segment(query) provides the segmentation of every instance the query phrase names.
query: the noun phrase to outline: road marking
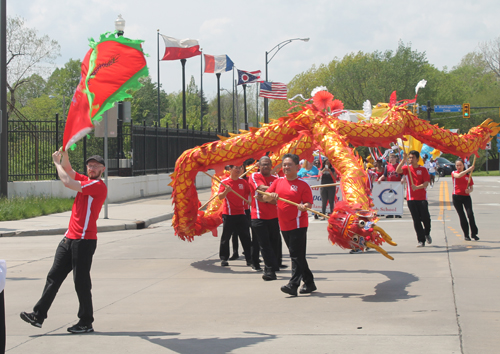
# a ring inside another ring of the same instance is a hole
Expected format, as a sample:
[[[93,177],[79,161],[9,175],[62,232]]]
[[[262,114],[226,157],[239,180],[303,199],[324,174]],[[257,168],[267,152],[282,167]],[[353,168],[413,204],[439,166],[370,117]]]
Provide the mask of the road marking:
[[[447,210],[450,210],[451,212],[451,208],[450,197],[448,189],[448,182],[444,182],[445,184],[445,200],[447,203]]]
[[[442,221],[443,219],[444,212],[443,197],[443,191],[444,193],[443,184],[446,182],[441,181],[439,185],[439,212],[438,221]]]

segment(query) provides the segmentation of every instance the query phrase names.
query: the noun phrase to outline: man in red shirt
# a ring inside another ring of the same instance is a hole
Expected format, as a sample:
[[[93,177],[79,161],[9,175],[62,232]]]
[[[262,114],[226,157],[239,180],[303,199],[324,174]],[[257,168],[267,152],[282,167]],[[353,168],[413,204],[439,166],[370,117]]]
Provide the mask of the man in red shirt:
[[[265,192],[279,177],[271,175],[272,162],[268,156],[264,156],[259,160],[260,171],[251,175],[249,183],[252,197],[251,216],[251,224],[253,237],[256,237],[263,257],[265,266],[262,278],[267,281],[276,280],[276,276],[275,272],[279,270],[279,266],[281,263],[281,237],[277,212],[276,201],[264,202],[263,195],[256,192],[258,190]]]
[[[100,178],[105,169],[104,160],[98,154],[86,160],[88,177],[75,172],[71,166],[67,152],[56,151],[52,156],[59,176],[65,187],[77,191],[67,232],[57,248],[52,267],[48,273],[46,283],[41,298],[34,307],[32,313],[22,312],[20,315],[23,320],[36,327],[41,328],[50,307],[59,289],[69,272],[73,271],[74,282],[79,302],[78,323],[66,330],[72,333],[84,333],[93,332],[92,324],[94,320],[92,299],[90,270],[97,241],[97,228],[96,223],[101,209],[107,195],[107,187]]]
[[[243,168],[239,166],[230,165],[226,167],[230,173],[230,177],[223,179],[219,189],[219,199],[224,199],[222,216],[223,220],[223,232],[220,241],[220,249],[219,254],[221,262],[221,266],[229,266],[228,260],[230,252],[229,247],[229,243],[231,236],[234,232],[239,235],[244,250],[246,261],[248,266],[252,266],[251,249],[251,242],[249,228],[249,221],[245,213],[245,204],[249,203],[248,199],[250,192],[248,182],[244,179],[239,177]],[[247,200],[245,201],[230,191],[234,191]]]
[[[416,232],[418,241],[417,247],[424,247],[426,242],[431,245],[432,239],[430,235],[431,227],[431,220],[427,200],[426,189],[430,181],[430,177],[426,168],[418,164],[419,158],[419,152],[415,150],[411,150],[408,156],[405,151],[402,161],[398,165],[396,172],[407,176],[407,204],[413,219],[414,228]],[[410,166],[403,165],[407,159]]]
[[[277,179],[266,192],[272,194],[264,196],[264,201],[269,202],[273,200],[277,201],[279,225],[286,243],[289,249],[290,255],[292,262],[292,276],[288,284],[281,287],[281,291],[293,296],[297,296],[297,291],[301,280],[305,283],[300,290],[301,294],[311,293],[317,289],[315,284],[313,275],[309,268],[306,258],[307,230],[308,224],[308,217],[307,208],[311,208],[313,201],[312,191],[309,185],[297,176],[299,169],[299,156],[292,154],[285,154],[283,158],[283,171],[286,177]],[[286,203],[278,199],[278,197],[297,203],[297,206]]]

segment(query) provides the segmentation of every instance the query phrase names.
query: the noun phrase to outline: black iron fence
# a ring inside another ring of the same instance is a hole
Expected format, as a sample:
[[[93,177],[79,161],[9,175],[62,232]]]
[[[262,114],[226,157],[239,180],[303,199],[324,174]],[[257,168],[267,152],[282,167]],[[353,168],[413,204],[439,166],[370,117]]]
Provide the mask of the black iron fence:
[[[121,127],[121,138],[108,138],[108,164],[107,168],[109,175],[131,176],[172,172],[176,161],[183,151],[208,142],[218,140],[217,131],[197,131],[193,129],[183,129],[167,127],[126,124]],[[48,180],[57,178],[56,170],[52,161],[52,153],[61,146],[64,129],[64,123],[57,117],[52,120],[39,121],[13,120],[8,120],[8,154],[9,162],[8,181],[23,181]],[[97,154],[104,157],[104,138],[96,137],[92,133],[76,144],[73,150],[69,153],[72,166],[75,171],[85,173],[85,161],[87,157]],[[226,130],[221,135],[228,135]]]

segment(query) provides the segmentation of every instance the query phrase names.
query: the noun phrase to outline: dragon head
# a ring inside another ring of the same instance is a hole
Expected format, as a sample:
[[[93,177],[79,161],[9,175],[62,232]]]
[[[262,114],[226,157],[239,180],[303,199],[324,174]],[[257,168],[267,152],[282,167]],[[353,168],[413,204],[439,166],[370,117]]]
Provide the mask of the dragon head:
[[[359,249],[364,251],[368,248],[373,248],[389,259],[393,260],[393,257],[388,254],[381,246],[384,241],[393,246],[397,245],[385,231],[375,224],[379,220],[372,210],[367,210],[357,209],[346,202],[337,202],[334,211],[329,219],[328,231],[330,241],[342,248],[347,249]]]

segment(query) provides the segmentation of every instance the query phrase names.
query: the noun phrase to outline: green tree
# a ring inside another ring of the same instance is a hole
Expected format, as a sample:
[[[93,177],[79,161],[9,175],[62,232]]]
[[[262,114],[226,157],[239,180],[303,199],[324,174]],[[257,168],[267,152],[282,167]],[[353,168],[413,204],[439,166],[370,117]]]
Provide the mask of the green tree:
[[[47,83],[44,78],[37,74],[33,74],[28,80],[25,84],[19,87],[16,94],[18,107],[22,107],[26,106],[31,99],[38,98],[45,94],[46,87]]]
[[[152,126],[158,119],[158,88],[157,84],[151,81],[151,77],[149,77],[139,79],[144,86],[132,93],[131,104],[131,113],[134,124],[143,124],[143,121],[146,121],[146,125]],[[168,98],[164,91],[160,89],[160,117],[163,118],[167,115],[169,102]],[[163,122],[162,126],[166,126]]]
[[[374,104],[380,102],[388,102],[391,94],[396,89],[398,99],[414,98],[414,89],[417,83],[422,79],[429,68],[425,52],[419,52],[411,49],[411,44],[406,45],[400,41],[396,51],[391,51],[367,53],[360,52],[347,54],[342,59],[334,58],[330,63],[321,65],[317,68],[314,66],[306,72],[296,75],[289,85],[289,97],[300,94],[309,99],[312,89],[318,86],[325,86],[338,99],[342,100],[345,108],[357,110],[361,109],[364,101],[369,100]],[[275,118],[283,115],[289,107],[286,102],[272,102],[270,106],[270,117]]]
[[[204,95],[200,100],[200,92],[192,75],[190,81],[186,88],[186,123],[189,128],[193,127],[198,130],[201,128],[201,118],[200,114],[203,114],[203,121],[204,129],[210,126],[210,106]],[[164,121],[170,125],[176,127],[177,123],[181,128],[183,124],[183,114],[182,91],[178,91],[168,95],[169,105]],[[204,108],[200,113],[200,106]]]
[[[56,57],[59,56],[60,47],[57,41],[51,40],[47,35],[41,36],[37,36],[37,30],[25,27],[23,18],[17,17],[8,17],[7,22],[6,40],[7,44],[7,88],[9,92],[10,103],[15,107],[16,105],[16,92],[18,88],[28,83],[35,73],[43,76],[50,71],[50,67],[46,64],[53,64]]]

